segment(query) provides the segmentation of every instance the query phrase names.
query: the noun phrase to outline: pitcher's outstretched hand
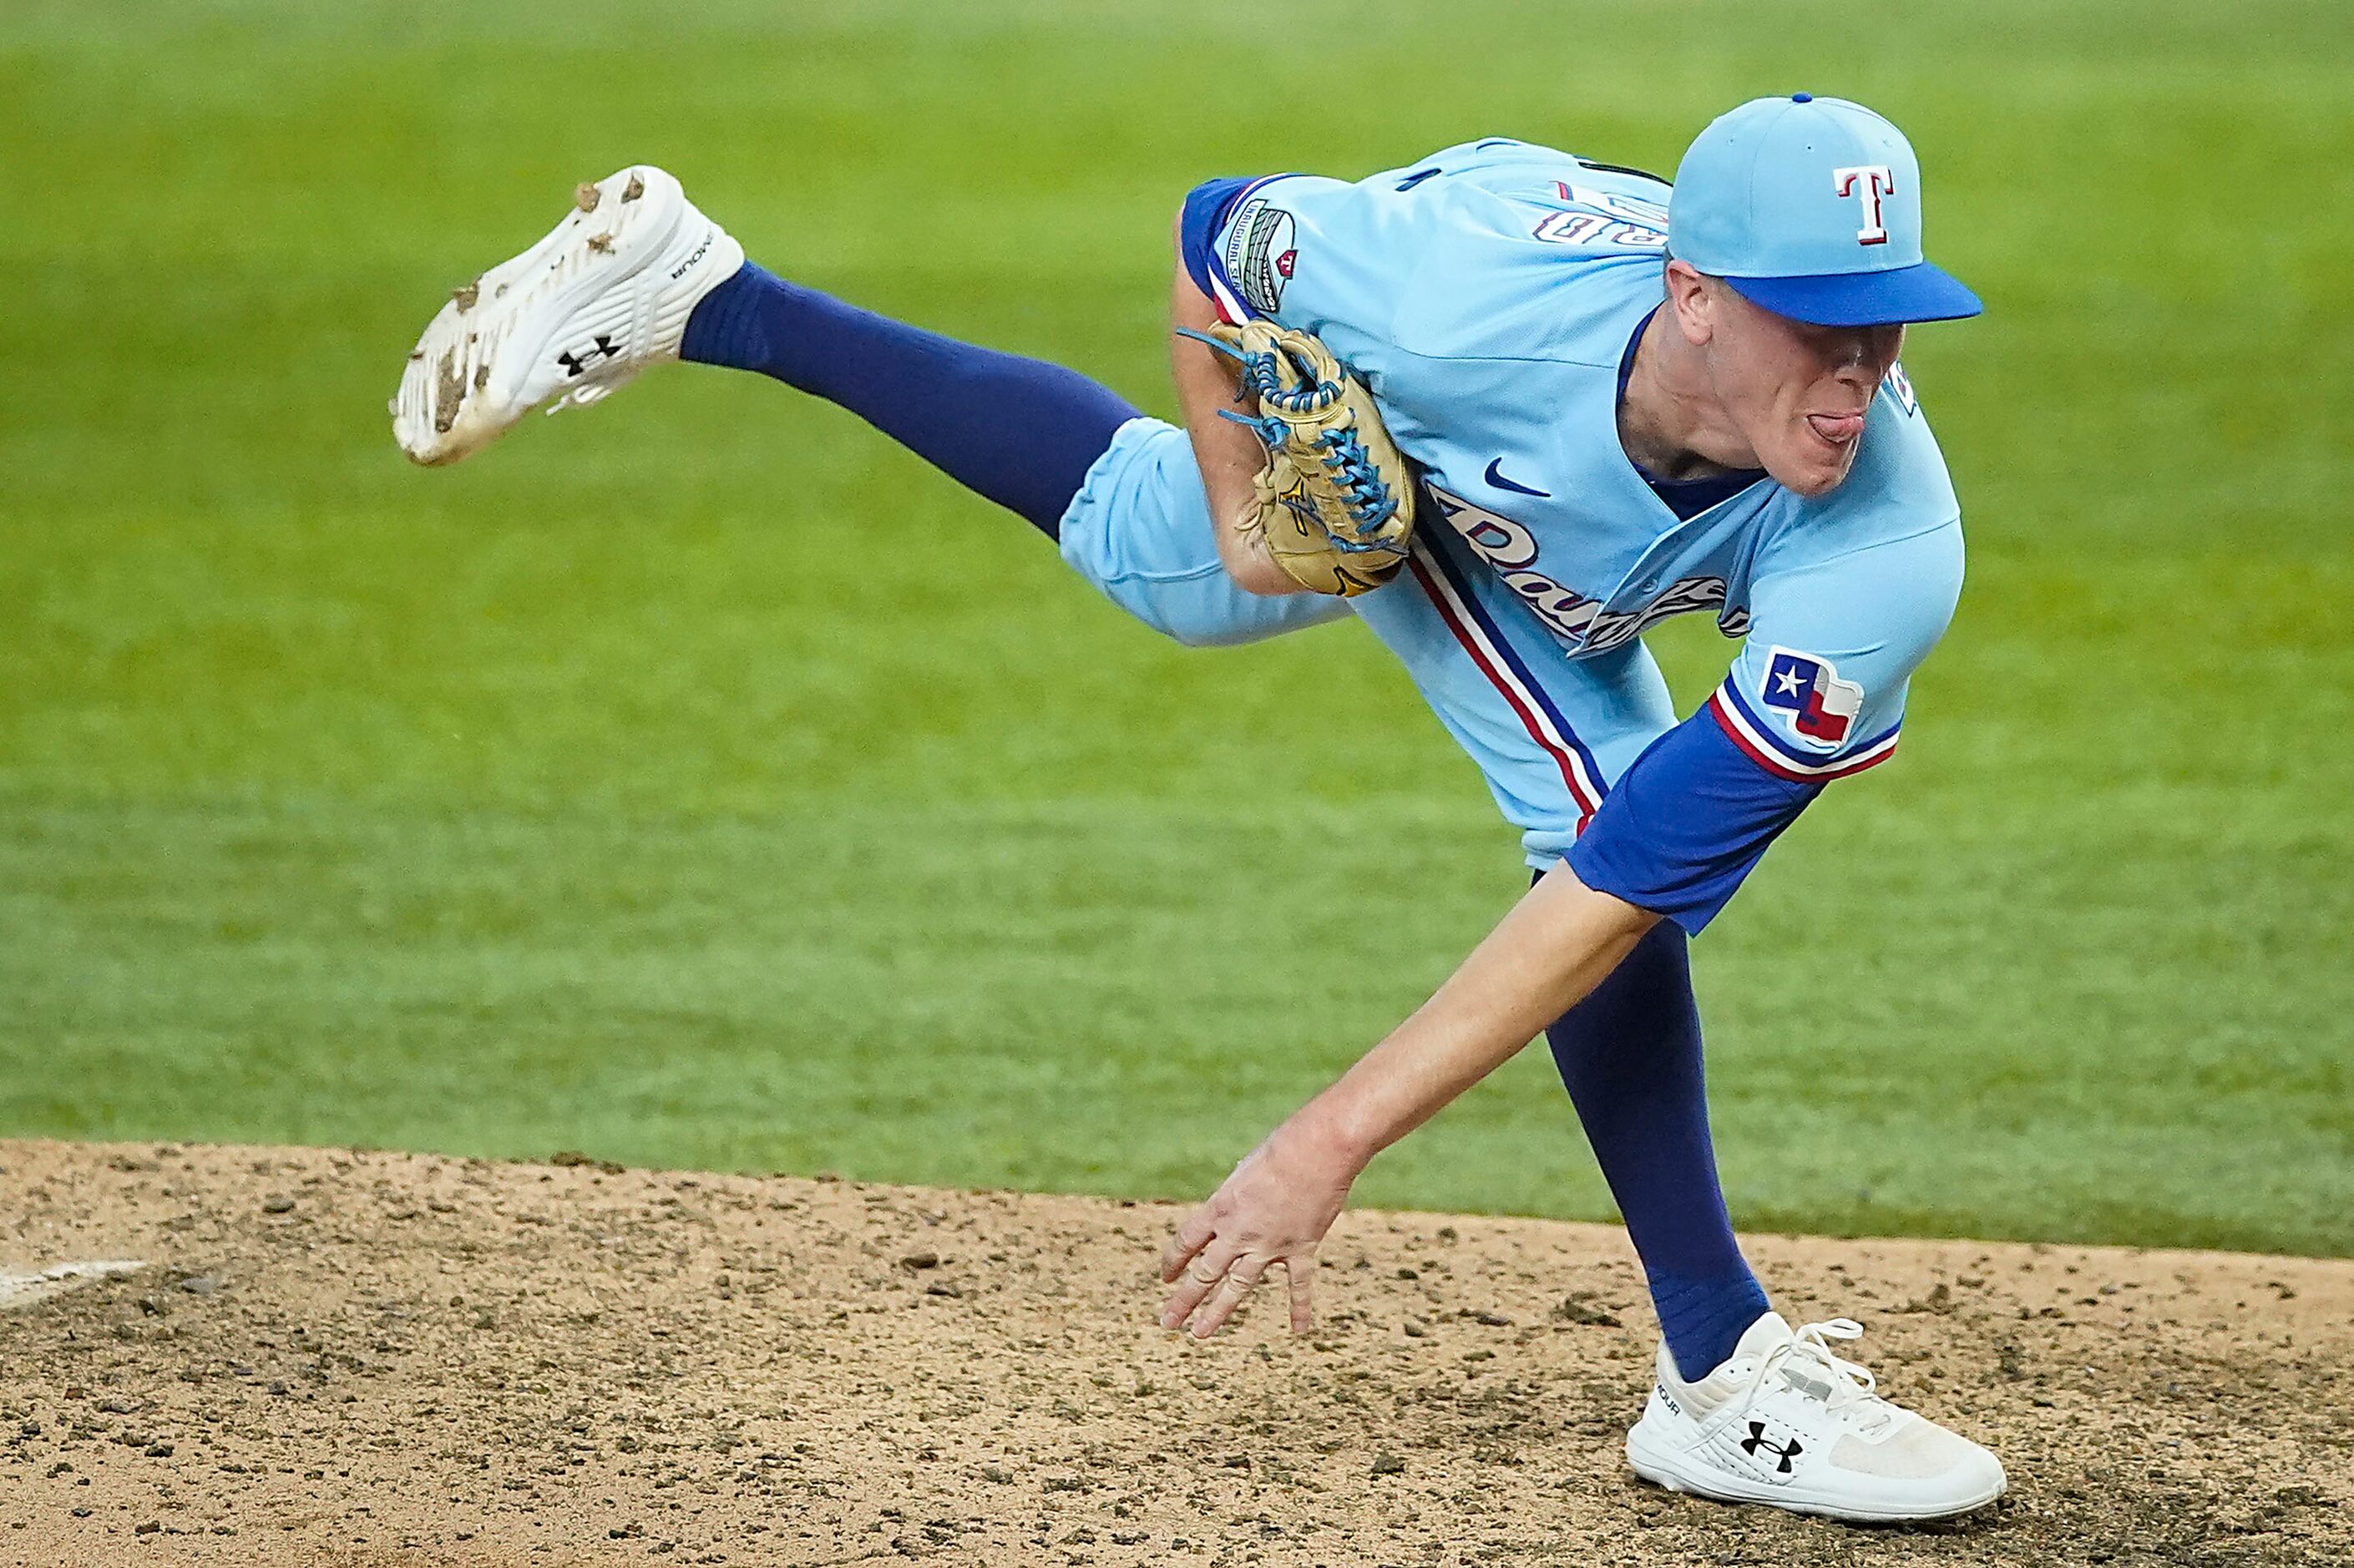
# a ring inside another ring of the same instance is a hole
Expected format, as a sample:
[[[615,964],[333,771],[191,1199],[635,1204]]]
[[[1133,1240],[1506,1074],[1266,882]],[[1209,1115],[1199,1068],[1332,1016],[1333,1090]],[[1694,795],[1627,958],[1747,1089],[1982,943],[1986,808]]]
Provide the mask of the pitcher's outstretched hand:
[[[1161,1255],[1161,1281],[1172,1286],[1160,1319],[1164,1329],[1182,1329],[1191,1318],[1193,1336],[1204,1340],[1218,1330],[1272,1265],[1282,1264],[1288,1277],[1292,1330],[1307,1333],[1313,1326],[1311,1294],[1316,1249],[1342,1207],[1360,1164],[1336,1145],[1308,1131],[1296,1118],[1279,1128],[1240,1163],[1212,1197],[1183,1223]]]

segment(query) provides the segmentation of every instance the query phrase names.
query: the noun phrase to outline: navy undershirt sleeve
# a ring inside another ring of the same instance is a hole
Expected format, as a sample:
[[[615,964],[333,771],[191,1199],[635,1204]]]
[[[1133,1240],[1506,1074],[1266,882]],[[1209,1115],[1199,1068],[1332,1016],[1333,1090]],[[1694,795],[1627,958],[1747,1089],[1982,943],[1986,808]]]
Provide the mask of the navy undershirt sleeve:
[[[1822,784],[1778,779],[1742,753],[1705,708],[1658,738],[1615,784],[1565,858],[1583,884],[1670,919],[1695,935],[1720,911],[1773,841],[1822,789]]]
[[[1184,266],[1198,288],[1214,299],[1210,272],[1214,238],[1238,196],[1254,183],[1257,177],[1226,177],[1210,180],[1193,188],[1185,198],[1180,220],[1180,248]]]

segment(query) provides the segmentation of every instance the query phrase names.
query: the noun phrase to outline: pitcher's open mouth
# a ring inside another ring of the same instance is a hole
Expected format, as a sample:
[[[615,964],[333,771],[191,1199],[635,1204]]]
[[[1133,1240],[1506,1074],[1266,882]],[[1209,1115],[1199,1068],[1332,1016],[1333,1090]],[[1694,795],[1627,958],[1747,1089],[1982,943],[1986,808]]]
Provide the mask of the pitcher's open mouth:
[[[1807,415],[1807,421],[1815,434],[1828,444],[1836,447],[1843,447],[1850,443],[1861,433],[1865,421],[1863,414],[1818,414]]]

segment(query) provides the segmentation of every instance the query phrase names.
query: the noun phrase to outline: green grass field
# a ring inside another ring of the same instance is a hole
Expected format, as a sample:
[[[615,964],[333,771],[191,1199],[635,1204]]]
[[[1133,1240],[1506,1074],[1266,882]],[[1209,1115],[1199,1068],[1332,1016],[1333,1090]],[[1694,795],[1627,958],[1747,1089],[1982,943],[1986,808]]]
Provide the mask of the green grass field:
[[[1829,792],[1697,948],[1727,1185],[1744,1225],[2354,1252],[2354,12],[2338,4],[1908,6],[1829,26],[1805,4],[1238,5],[789,4],[296,5],[288,0],[16,0],[0,17],[0,163],[12,172],[0,337],[0,1134],[343,1142],[990,1185],[1191,1196],[1427,991],[1522,885],[1517,846],[1400,673],[1354,625],[1217,654],[1164,647],[1076,584],[1037,538],[839,413],[751,378],[675,371],[444,474],[409,469],[382,416],[405,349],[443,291],[553,222],[574,182],[638,158],[667,164],[771,266],[932,326],[1077,365],[1160,412],[1169,215],[1198,178],[1283,167],[1355,175],[1497,132],[1659,169],[1733,101],[1792,88],[1863,98],[1908,128],[1928,169],[1931,251],[1988,298],[1983,322],[1922,330],[1905,356],[1964,495],[1972,579],[1954,631],[1918,682],[1900,763]],[[1368,1172],[1363,1202],[1600,1217],[1609,1203],[1542,1052],[1531,1052]],[[1275,94],[1231,52],[1290,31],[1333,79]],[[1729,647],[1697,622],[1655,640],[1688,701],[1720,674]],[[1293,966],[1302,933],[1367,990]],[[1334,851],[1373,824],[1382,853],[1358,871]]]

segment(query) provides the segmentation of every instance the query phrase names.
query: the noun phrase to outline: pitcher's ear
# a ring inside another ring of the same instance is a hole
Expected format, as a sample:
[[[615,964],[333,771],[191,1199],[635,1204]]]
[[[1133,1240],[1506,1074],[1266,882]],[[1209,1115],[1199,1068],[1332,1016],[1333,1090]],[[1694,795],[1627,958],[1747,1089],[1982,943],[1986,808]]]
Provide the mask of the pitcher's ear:
[[[1663,270],[1668,306],[1673,313],[1679,329],[1689,343],[1696,346],[1706,344],[1712,335],[1718,285],[1711,279],[1681,260],[1669,257]]]

